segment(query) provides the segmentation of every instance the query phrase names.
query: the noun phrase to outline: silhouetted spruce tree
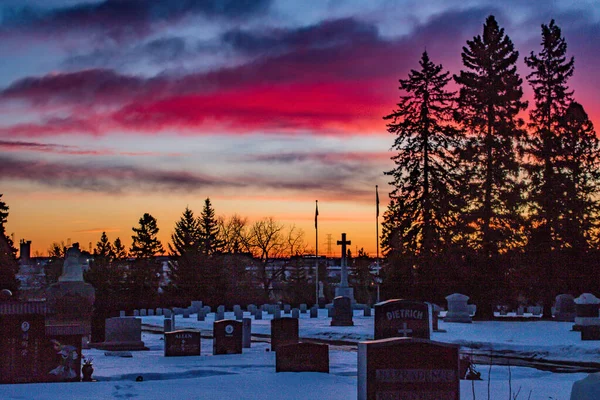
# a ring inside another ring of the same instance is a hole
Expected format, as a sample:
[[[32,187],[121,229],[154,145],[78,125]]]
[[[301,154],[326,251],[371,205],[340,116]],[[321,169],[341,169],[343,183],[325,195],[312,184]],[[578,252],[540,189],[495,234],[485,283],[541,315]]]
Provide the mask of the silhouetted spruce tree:
[[[564,191],[563,210],[564,214],[560,220],[560,229],[563,234],[562,240],[565,248],[570,249],[574,255],[579,255],[589,250],[594,239],[593,235],[597,235],[598,215],[600,208],[598,197],[600,190],[600,142],[584,108],[578,102],[572,102],[561,119],[559,127],[559,133],[561,153],[558,162],[561,179],[561,187]]]
[[[159,230],[156,219],[146,212],[139,221],[139,227],[133,227],[132,244],[129,253],[136,260],[130,265],[127,277],[127,285],[130,297],[133,302],[150,302],[155,299],[158,293],[159,284],[162,273],[162,264],[154,258],[158,253],[162,253],[163,249],[162,245],[157,236]]]
[[[402,200],[396,197],[390,196],[390,201],[386,210],[383,215],[381,238],[381,246],[384,257],[390,257],[393,255],[401,255],[404,251],[405,246],[403,239],[404,236],[403,232],[408,228],[402,225],[402,223],[407,221],[402,219],[401,207],[403,206]]]
[[[169,289],[177,296],[184,297],[186,301],[196,296],[195,290],[198,286],[200,279],[201,247],[200,238],[201,236],[199,220],[195,217],[193,211],[186,207],[179,221],[176,222],[173,234],[171,236],[172,243],[168,244],[171,256],[174,262],[171,265],[171,270],[169,274],[170,284]]]
[[[566,59],[567,44],[559,28],[552,19],[549,25],[542,25],[542,48],[539,54],[532,52],[530,56],[525,58],[525,62],[532,71],[527,78],[534,91],[535,108],[530,111],[530,120],[531,136],[527,142],[526,150],[530,160],[526,165],[530,178],[529,193],[531,224],[533,228],[529,240],[529,249],[547,255],[551,250],[563,248],[565,232],[561,232],[561,223],[567,211],[564,207],[564,190],[558,164],[563,152],[561,148],[560,127],[561,121],[572,100],[572,92],[568,89],[567,81],[574,73],[574,58]]]
[[[198,251],[200,244],[200,223],[195,217],[193,211],[186,207],[179,221],[176,222],[173,234],[171,236],[171,241],[168,245],[171,255],[175,257],[180,257],[191,251]]]
[[[107,265],[111,262],[114,252],[113,246],[107,237],[106,232],[102,232],[101,239],[97,242],[94,254],[94,259],[95,263],[98,258],[99,263]]]
[[[100,239],[96,244],[93,255],[93,261],[90,266],[89,270],[84,272],[84,276],[85,280],[94,286],[97,292],[97,298],[102,294],[109,296],[115,295],[119,292],[124,281],[125,272],[123,267],[115,258],[115,250],[107,235],[103,232]]]
[[[510,39],[499,26],[494,16],[489,16],[483,27],[483,35],[468,41],[462,52],[462,61],[466,69],[453,77],[460,86],[458,111],[454,116],[469,134],[462,153],[465,170],[471,175],[466,198],[468,206],[465,212],[467,223],[477,227],[471,241],[474,248],[482,251],[486,257],[521,244],[522,221],[520,217],[522,202],[522,186],[519,181],[520,164],[517,155],[518,146],[523,136],[523,121],[516,115],[527,107],[527,103],[522,101],[522,80],[515,69],[519,55]]]
[[[113,245],[109,240],[105,232],[103,232],[100,239],[96,244],[93,255],[93,260],[90,264],[90,268],[84,272],[84,279],[89,283],[93,285],[96,290],[96,297],[94,307],[94,317],[92,325],[96,327],[96,319],[100,319],[100,326],[97,328],[101,330],[105,327],[102,321],[126,306],[126,300],[124,297],[125,269],[123,265],[115,259],[115,250]]]
[[[219,228],[214,209],[209,198],[206,198],[203,209],[199,218],[200,234],[200,247],[202,252],[206,255],[211,255],[221,250],[223,246],[223,242],[219,238]]]
[[[113,243],[113,247],[112,245],[113,251],[112,257],[114,261],[115,262],[121,262],[125,261],[128,256],[127,250],[126,250],[119,237],[117,237]]]
[[[426,258],[433,253],[439,253],[444,245],[445,232],[451,220],[452,206],[455,202],[452,177],[456,157],[453,153],[459,132],[451,125],[453,94],[445,89],[450,79],[449,72],[443,72],[443,67],[430,61],[428,54],[424,52],[419,63],[420,70],[411,70],[407,79],[400,79],[400,88],[405,94],[400,97],[399,107],[383,119],[392,121],[387,125],[387,131],[397,136],[391,149],[399,151],[392,159],[397,166],[385,174],[393,177],[391,197],[403,198],[403,207],[398,209],[401,226],[405,227],[402,235],[404,248],[413,253],[418,254]]]
[[[9,289],[13,294],[13,296],[17,296],[17,292],[20,284],[16,277],[19,267],[16,256],[17,251],[11,238],[6,233],[6,229],[5,225],[9,214],[9,208],[5,202],[1,198],[4,194],[0,194],[0,289]]]

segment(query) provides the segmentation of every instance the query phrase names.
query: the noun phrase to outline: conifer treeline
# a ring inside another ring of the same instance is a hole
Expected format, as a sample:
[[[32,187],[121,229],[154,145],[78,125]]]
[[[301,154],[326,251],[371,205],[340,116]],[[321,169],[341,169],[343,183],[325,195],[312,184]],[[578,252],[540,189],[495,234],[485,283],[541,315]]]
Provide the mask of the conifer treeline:
[[[119,237],[112,245],[104,232],[96,245],[91,266],[84,276],[96,289],[97,302],[104,308],[116,310],[125,307],[147,307],[167,301],[173,304],[188,304],[190,300],[201,299],[208,304],[242,304],[269,300],[270,294],[277,284],[283,282],[291,289],[286,299],[292,303],[308,302],[314,295],[307,276],[292,276],[287,283],[286,265],[273,264],[274,259],[286,255],[300,255],[306,252],[303,232],[294,226],[288,227],[268,217],[248,225],[247,219],[234,215],[228,219],[218,218],[208,197],[199,217],[187,206],[175,225],[168,248],[168,268],[163,270],[163,263],[155,257],[163,252],[163,244],[157,239],[158,227],[156,219],[149,214],[145,214],[140,218],[138,227],[133,227],[132,244],[128,254],[115,251]]]
[[[524,58],[529,71],[526,78],[535,93],[527,124],[522,120],[528,105],[523,99],[523,81],[517,69],[519,55],[510,39],[492,15],[485,20],[483,33],[466,42],[462,52],[463,69],[453,77],[423,53],[418,70],[411,70],[407,78],[399,81],[402,95],[396,109],[388,116],[388,131],[396,136],[393,146],[395,168],[385,174],[391,177],[390,205],[384,215],[382,242],[390,267],[387,288],[390,292],[414,297],[435,296],[437,301],[454,291],[464,291],[478,300],[484,315],[489,313],[493,304],[524,296],[529,303],[542,302],[548,306],[554,296],[563,292],[579,293],[598,289],[588,275],[598,256],[598,195],[600,146],[592,124],[582,106],[576,102],[567,82],[574,72],[574,58],[567,58],[567,44],[554,20],[542,27],[541,50]],[[447,90],[452,78],[460,90],[456,93]]]

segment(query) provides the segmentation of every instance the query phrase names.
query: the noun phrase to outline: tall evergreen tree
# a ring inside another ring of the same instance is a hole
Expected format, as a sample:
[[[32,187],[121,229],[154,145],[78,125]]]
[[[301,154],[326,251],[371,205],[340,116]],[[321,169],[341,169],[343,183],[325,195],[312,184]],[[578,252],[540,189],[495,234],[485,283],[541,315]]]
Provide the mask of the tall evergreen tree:
[[[150,302],[156,298],[162,273],[162,264],[155,259],[156,254],[163,252],[163,247],[157,236],[159,230],[156,219],[146,212],[139,221],[139,227],[133,227],[132,245],[129,252],[131,256],[136,258],[130,267],[127,276],[127,287],[129,292],[130,298],[133,303],[138,303]]]
[[[219,228],[214,209],[209,198],[206,198],[203,210],[199,218],[200,234],[200,248],[205,255],[210,255],[222,250],[223,244],[219,237]]]
[[[465,211],[470,223],[477,227],[473,236],[473,246],[487,255],[492,255],[512,247],[522,239],[518,235],[522,229],[520,214],[522,203],[522,186],[519,182],[520,167],[517,152],[523,133],[521,128],[523,121],[518,118],[518,113],[526,108],[527,103],[522,100],[522,80],[517,73],[516,65],[519,55],[510,39],[499,26],[494,16],[489,16],[483,27],[483,35],[468,41],[462,52],[462,61],[466,69],[453,77],[460,86],[458,111],[455,117],[470,134],[462,153],[463,160],[466,164],[465,170],[471,174],[468,191],[466,196],[468,207]]]
[[[200,272],[201,257],[200,228],[199,220],[195,217],[193,211],[186,207],[179,221],[176,222],[173,234],[171,236],[172,243],[169,243],[169,249],[174,262],[171,264],[169,277],[171,286],[177,292],[178,296],[183,296],[187,300],[196,297],[200,293],[195,293],[201,279]]]
[[[175,257],[179,257],[189,252],[198,250],[200,246],[200,225],[199,220],[195,218],[193,211],[186,207],[179,221],[177,221],[171,239],[172,243],[168,244],[171,255]]]
[[[566,210],[563,203],[564,189],[558,169],[559,158],[563,152],[561,148],[560,124],[572,100],[572,92],[568,89],[567,81],[574,73],[574,58],[566,59],[567,44],[554,20],[548,25],[542,24],[542,50],[537,54],[531,52],[530,56],[525,58],[525,62],[532,71],[527,78],[534,91],[535,108],[530,111],[530,121],[531,135],[526,148],[529,158],[527,165],[531,183],[529,187],[530,194],[532,235],[530,235],[529,246],[541,254],[547,254],[552,250],[562,247],[564,232],[561,232],[561,221]]]
[[[593,239],[593,235],[597,229],[598,214],[600,207],[598,196],[600,192],[600,142],[584,108],[579,103],[571,102],[560,123],[559,134],[561,145],[561,154],[558,161],[561,180],[561,187],[565,194],[563,202],[564,212],[560,219],[561,239],[565,248],[574,250],[574,254],[581,254],[589,249]]]
[[[102,262],[106,264],[110,263],[114,255],[114,251],[113,246],[107,237],[106,232],[102,232],[101,239],[97,242],[94,254],[94,262],[98,258]]]
[[[405,246],[403,239],[404,235],[404,231],[408,228],[402,224],[407,222],[401,218],[402,214],[401,209],[403,205],[402,200],[396,197],[390,196],[390,201],[386,210],[383,215],[381,238],[381,245],[384,257],[388,257],[394,255],[399,255],[403,253]]]
[[[387,126],[389,132],[397,136],[391,149],[396,149],[399,153],[391,158],[397,166],[385,174],[393,177],[391,197],[403,198],[403,206],[399,210],[400,226],[404,228],[402,238],[405,248],[415,254],[420,254],[426,257],[433,253],[439,252],[444,245],[445,231],[449,229],[455,192],[452,186],[453,168],[456,164],[453,151],[459,132],[451,125],[453,94],[445,89],[450,79],[449,72],[444,72],[442,65],[435,65],[424,51],[419,63],[420,70],[411,70],[407,79],[400,79],[400,88],[405,94],[400,97],[398,108],[383,118],[391,121]]]
[[[100,239],[96,244],[93,256],[93,260],[88,271],[84,271],[84,279],[96,288],[96,307],[102,306],[103,307],[110,303],[119,303],[118,295],[122,289],[125,277],[125,272],[124,268],[115,257],[116,253],[113,245],[109,240],[105,232],[103,232]]]
[[[6,225],[9,213],[9,208],[5,202],[1,198],[4,194],[0,194],[0,289],[9,289],[15,296],[19,287],[19,282],[16,278],[19,268],[16,256],[17,251],[10,236],[6,234]]]
[[[157,236],[159,230],[156,219],[146,212],[139,221],[139,228],[133,227],[132,229],[135,235],[132,235],[132,245],[129,252],[134,257],[141,259],[150,259],[159,253],[163,253],[163,248],[161,243],[158,239]]]
[[[113,243],[113,252],[112,257],[115,262],[117,262],[125,260],[128,256],[128,255],[127,251],[125,247],[122,243],[119,237],[117,237]]]

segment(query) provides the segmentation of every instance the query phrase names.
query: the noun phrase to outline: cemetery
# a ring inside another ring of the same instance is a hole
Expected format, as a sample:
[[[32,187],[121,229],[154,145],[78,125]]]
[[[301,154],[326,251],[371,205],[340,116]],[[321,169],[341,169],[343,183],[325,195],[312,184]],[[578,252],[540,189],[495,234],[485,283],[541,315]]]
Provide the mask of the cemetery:
[[[600,400],[600,79],[600,0],[453,0],[1,0],[0,149],[0,400],[89,399],[162,399],[557,400]]]
[[[483,398],[490,390],[493,398],[515,397],[522,392],[533,398],[568,398],[571,392],[580,394],[572,400],[585,399],[586,394],[600,387],[594,381],[600,368],[600,300],[591,293],[556,295],[552,320],[542,320],[542,307],[519,305],[515,311],[498,304],[492,320],[476,320],[477,307],[466,294],[450,293],[444,305],[408,299],[390,299],[371,305],[357,303],[347,282],[347,266],[342,261],[342,280],[334,298],[324,306],[301,304],[297,308],[285,303],[254,305],[207,305],[197,299],[187,306],[121,310],[116,317],[97,313],[99,321],[91,318],[95,289],[83,281],[78,244],[68,250],[58,282],[48,287],[46,301],[16,301],[7,296],[0,304],[0,323],[4,339],[0,348],[0,398],[53,399],[62,391],[74,397],[115,398],[129,397],[160,398],[159,392],[183,398],[198,387],[202,387],[202,399],[232,398],[299,399],[318,397],[330,399],[458,399]],[[349,244],[343,236],[342,246]]]
[[[477,398],[487,398],[488,376],[494,398],[507,398],[509,390],[532,394],[532,398],[568,398],[574,383],[588,377],[588,371],[600,370],[598,341],[581,340],[580,332],[572,330],[574,322],[540,321],[472,321],[468,323],[438,321],[439,331],[432,329],[431,307],[425,303],[402,300],[390,300],[375,306],[374,315],[365,316],[364,310],[352,310],[353,325],[332,325],[326,308],[318,309],[316,319],[308,313],[299,313],[298,318],[269,315],[257,320],[252,316],[253,308],[221,309],[224,319],[215,321],[216,313],[207,313],[202,321],[193,314],[188,318],[173,317],[175,312],[124,318],[138,321],[142,328],[139,339],[147,350],[141,350],[137,342],[137,325],[109,322],[107,332],[107,343],[131,342],[131,351],[106,351],[102,345],[80,350],[84,359],[93,359],[94,383],[31,383],[0,385],[0,398],[51,399],[64,390],[74,397],[114,398],[125,397],[161,398],[155,394],[161,391],[173,397],[185,398],[191,391],[201,388],[203,399],[235,398],[300,399],[319,397],[328,399],[371,398],[405,398],[384,396],[411,396],[410,391],[427,393],[424,398],[471,399],[473,389]],[[538,370],[518,362],[533,358],[554,363],[573,363],[580,366],[567,373]],[[458,361],[466,356],[472,357],[482,378],[479,382],[459,379],[464,372]],[[244,323],[235,319],[240,312],[251,333],[249,347],[242,346]],[[171,321],[170,332],[162,332],[166,321]],[[511,357],[511,370],[501,359]],[[493,366],[481,361],[491,356]]]

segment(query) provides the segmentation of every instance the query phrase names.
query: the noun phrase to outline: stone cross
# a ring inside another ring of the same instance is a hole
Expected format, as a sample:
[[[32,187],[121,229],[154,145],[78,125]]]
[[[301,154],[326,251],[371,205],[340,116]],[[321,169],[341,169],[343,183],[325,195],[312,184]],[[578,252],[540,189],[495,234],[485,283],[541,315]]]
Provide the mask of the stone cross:
[[[348,281],[347,260],[347,248],[346,246],[351,244],[351,241],[346,241],[346,233],[342,233],[342,239],[337,241],[337,245],[342,245],[341,258],[341,276],[340,287],[349,287]]]
[[[413,330],[407,328],[407,324],[405,321],[403,324],[403,328],[398,330],[398,333],[402,334],[402,337],[408,337],[408,334],[413,332]]]

